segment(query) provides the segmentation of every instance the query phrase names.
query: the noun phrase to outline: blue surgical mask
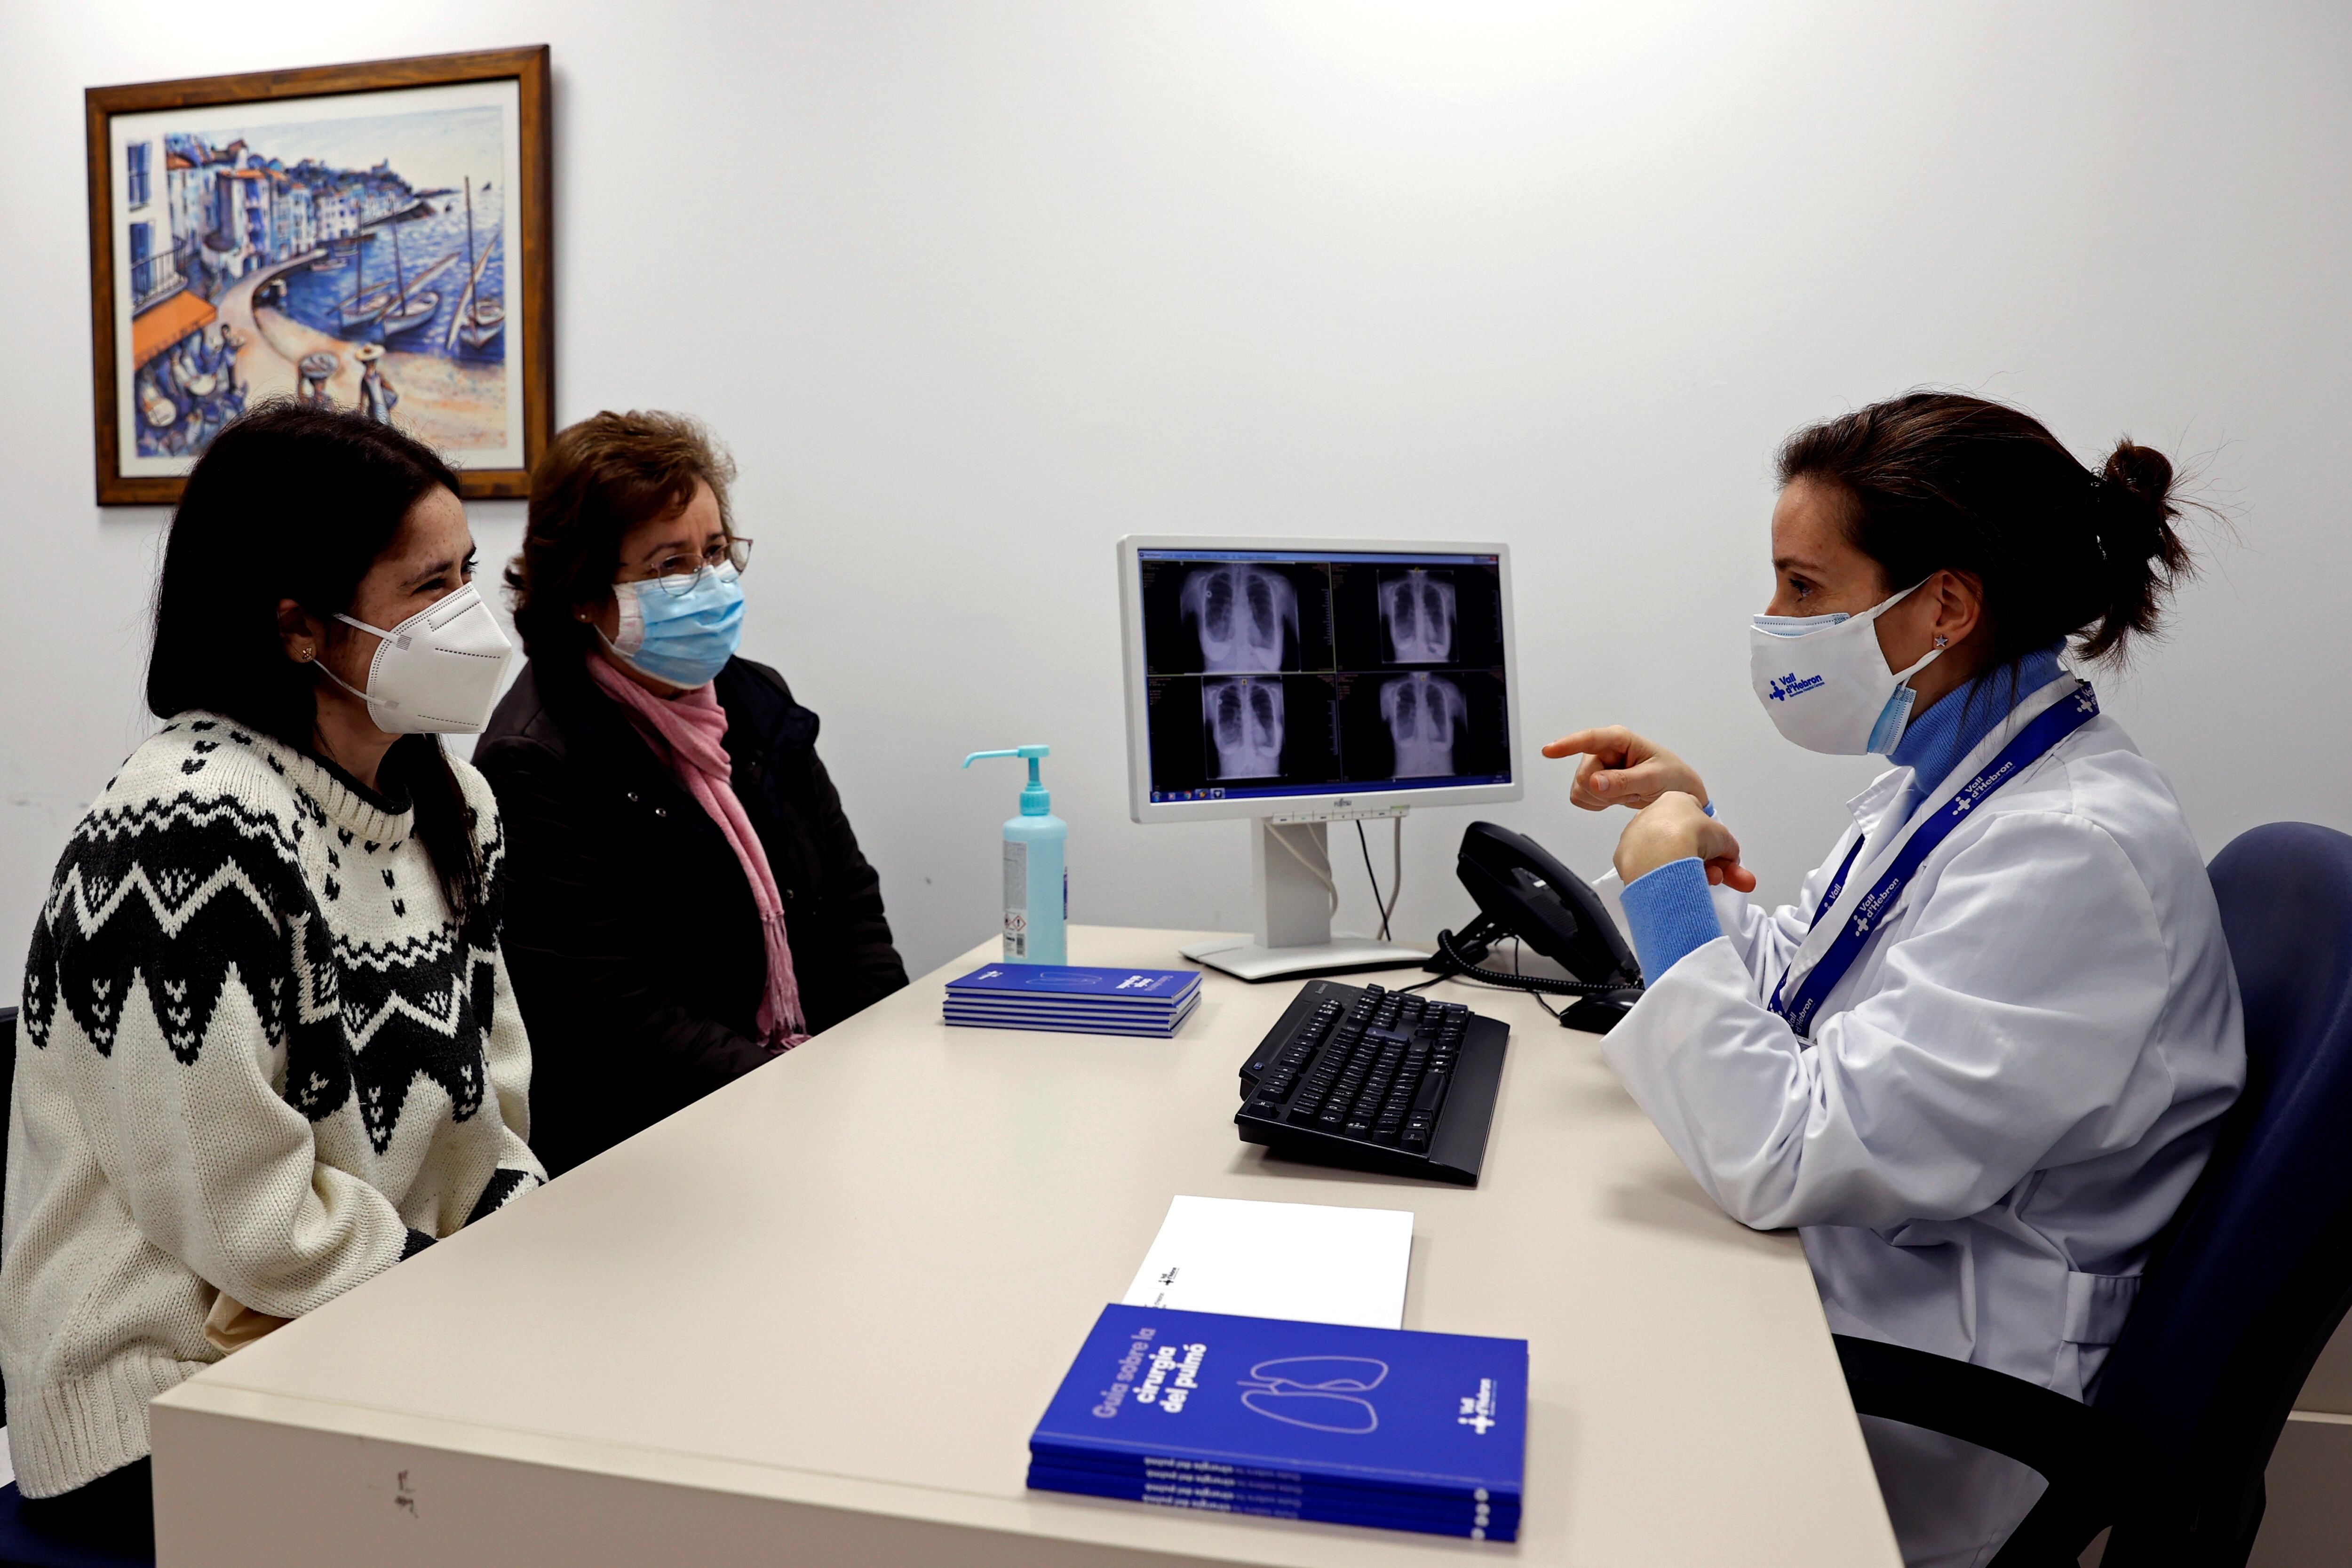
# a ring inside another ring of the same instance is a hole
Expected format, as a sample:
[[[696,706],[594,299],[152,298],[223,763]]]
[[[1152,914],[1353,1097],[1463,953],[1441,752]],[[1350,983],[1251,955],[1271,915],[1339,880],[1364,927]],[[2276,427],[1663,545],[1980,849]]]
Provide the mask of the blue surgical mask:
[[[605,641],[606,649],[622,663],[677,688],[696,688],[713,680],[740,647],[744,615],[744,597],[737,571],[731,564],[699,570],[684,587],[677,576],[619,583],[613,588],[620,612],[618,634]]]

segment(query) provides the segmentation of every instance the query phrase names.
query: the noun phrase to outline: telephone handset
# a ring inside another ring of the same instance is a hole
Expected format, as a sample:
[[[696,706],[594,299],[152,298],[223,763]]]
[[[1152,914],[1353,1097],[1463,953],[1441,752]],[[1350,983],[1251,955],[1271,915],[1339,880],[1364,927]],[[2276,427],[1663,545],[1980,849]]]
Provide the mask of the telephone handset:
[[[1531,838],[1491,823],[1476,822],[1467,827],[1457,858],[1457,876],[1480,909],[1480,917],[1459,932],[1440,931],[1437,954],[1426,966],[1433,972],[1503,987],[1580,997],[1561,1016],[1562,1025],[1605,1033],[1622,1016],[1643,986],[1639,964],[1610,914],[1591,889]],[[1511,974],[1481,967],[1495,944],[1512,937],[1578,976],[1574,982]]]

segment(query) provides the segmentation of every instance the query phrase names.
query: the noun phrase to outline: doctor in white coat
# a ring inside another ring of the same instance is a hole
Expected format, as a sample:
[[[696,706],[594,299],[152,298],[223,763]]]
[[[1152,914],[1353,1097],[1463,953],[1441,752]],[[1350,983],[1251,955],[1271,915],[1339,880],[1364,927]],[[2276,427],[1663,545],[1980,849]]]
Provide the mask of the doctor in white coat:
[[[1583,755],[1571,796],[1581,807],[1633,806],[1612,878],[1649,988],[1605,1045],[1608,1059],[1699,1182],[1733,1217],[1759,1228],[1798,1226],[1832,1329],[1970,1361],[2084,1399],[2134,1302],[2150,1244],[2196,1180],[2245,1071],[2236,984],[2202,860],[2170,788],[2061,658],[2112,658],[2153,626],[2174,578],[2187,567],[2166,458],[2126,440],[2095,475],[2028,415],[1969,396],[1917,393],[1801,430],[1783,447],[1771,532],[1776,593],[1750,632],[1757,695],[1786,739],[1817,752],[1887,754],[1895,765],[1849,804],[1853,819],[1789,907],[1756,908],[1738,843],[1691,764],[1624,729],[1586,730],[1545,747],[1547,756]],[[1907,1564],[1985,1563],[2043,1489],[2039,1476],[2002,1457],[1908,1426],[1865,1418],[1864,1430]]]

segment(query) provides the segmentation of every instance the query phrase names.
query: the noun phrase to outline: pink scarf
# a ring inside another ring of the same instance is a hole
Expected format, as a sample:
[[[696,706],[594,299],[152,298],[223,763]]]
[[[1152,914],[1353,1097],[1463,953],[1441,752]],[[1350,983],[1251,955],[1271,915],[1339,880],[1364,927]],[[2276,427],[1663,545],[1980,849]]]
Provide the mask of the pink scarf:
[[[773,1049],[788,1049],[808,1038],[778,889],[763,847],[730,785],[731,760],[722,742],[729,722],[710,684],[689,689],[668,700],[657,697],[623,674],[606,659],[593,653],[586,658],[594,682],[621,706],[634,725],[719,829],[741,865],[761,922],[767,957],[767,987],[756,1021],[763,1039]]]

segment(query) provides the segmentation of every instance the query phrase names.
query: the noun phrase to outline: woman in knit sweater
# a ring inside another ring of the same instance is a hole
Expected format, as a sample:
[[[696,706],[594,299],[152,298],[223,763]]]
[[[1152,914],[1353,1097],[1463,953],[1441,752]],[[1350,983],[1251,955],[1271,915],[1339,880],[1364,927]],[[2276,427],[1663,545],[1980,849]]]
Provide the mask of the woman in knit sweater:
[[[278,1322],[310,1311],[544,1180],[526,1141],[530,1054],[499,947],[503,840],[495,801],[478,772],[443,752],[436,733],[480,727],[504,662],[504,641],[471,586],[472,541],[449,468],[395,429],[326,407],[268,405],[222,431],[193,472],[173,525],[159,590],[147,700],[164,724],[104,787],[66,846],[27,958],[0,1247],[0,1348],[10,1446],[28,1521],[91,1543],[152,1539],[147,1402]]]

